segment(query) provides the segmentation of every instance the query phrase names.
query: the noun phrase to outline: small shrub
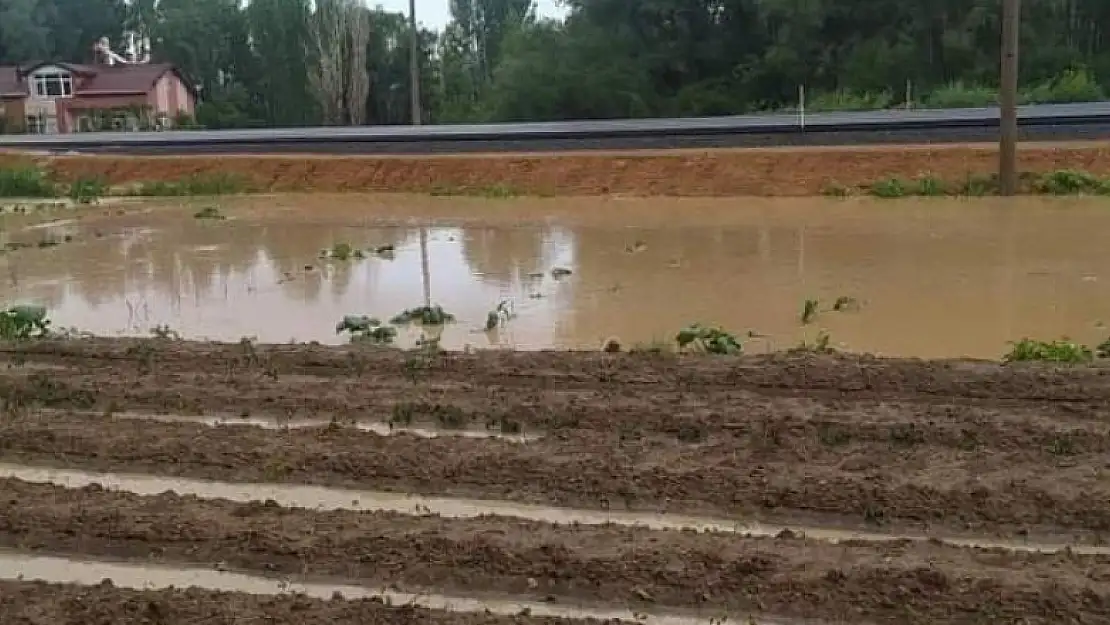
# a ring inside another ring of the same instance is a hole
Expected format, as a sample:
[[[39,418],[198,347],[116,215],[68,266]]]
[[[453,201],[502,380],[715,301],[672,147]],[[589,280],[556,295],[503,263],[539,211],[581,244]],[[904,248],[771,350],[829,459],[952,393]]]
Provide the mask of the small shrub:
[[[1041,104],[1095,102],[1105,100],[1106,93],[1091,73],[1084,69],[1069,69],[1056,76],[1033,87],[1026,92],[1024,100],[1030,103]]]
[[[1048,342],[1026,338],[1011,344],[1011,350],[1004,357],[1004,362],[1028,362],[1083,363],[1092,361],[1094,357],[1092,350],[1086,346],[1064,339]]]
[[[925,175],[920,177],[916,181],[916,187],[915,191],[917,195],[926,196],[940,196],[945,195],[946,191],[943,181],[932,175]]]
[[[329,249],[323,250],[320,255],[321,258],[328,258],[341,261],[346,261],[352,259],[361,259],[365,257],[364,252],[360,249],[355,248],[348,243],[341,242],[335,244]]]
[[[874,196],[882,198],[900,198],[907,195],[907,190],[906,186],[899,178],[891,178],[881,180],[871,185],[870,192]]]

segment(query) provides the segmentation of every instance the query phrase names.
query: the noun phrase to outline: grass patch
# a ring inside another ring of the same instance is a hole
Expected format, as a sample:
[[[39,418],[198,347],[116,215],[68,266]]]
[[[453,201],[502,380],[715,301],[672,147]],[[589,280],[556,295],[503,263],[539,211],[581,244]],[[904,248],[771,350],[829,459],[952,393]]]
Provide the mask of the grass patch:
[[[196,174],[176,180],[143,182],[133,191],[131,195],[157,197],[208,196],[226,195],[244,193],[249,190],[249,186],[243,178],[235,175],[223,173],[215,174]]]
[[[51,198],[59,195],[57,186],[42,168],[31,166],[16,166],[14,167],[0,167],[0,197],[18,197]]]
[[[892,177],[872,183],[869,188],[870,194],[876,197],[889,199],[905,197],[909,194],[910,190],[900,178]]]
[[[361,250],[345,242],[340,242],[335,244],[330,248],[321,251],[320,258],[325,259],[329,259],[341,261],[345,261],[353,259],[361,259],[365,258],[365,253]]]
[[[499,199],[519,197],[526,194],[510,186],[502,184],[495,184],[493,185],[477,186],[473,187],[465,186],[455,186],[437,185],[430,190],[429,194],[433,196],[462,196],[481,197],[495,199]]]
[[[392,344],[397,334],[396,328],[382,325],[379,319],[367,316],[347,315],[335,326],[336,334],[340,334],[345,332],[349,334],[351,342],[367,342],[377,344]]]
[[[105,180],[101,177],[90,177],[92,178],[80,177],[69,185],[67,196],[75,203],[80,204],[90,204],[109,194],[109,186]]]

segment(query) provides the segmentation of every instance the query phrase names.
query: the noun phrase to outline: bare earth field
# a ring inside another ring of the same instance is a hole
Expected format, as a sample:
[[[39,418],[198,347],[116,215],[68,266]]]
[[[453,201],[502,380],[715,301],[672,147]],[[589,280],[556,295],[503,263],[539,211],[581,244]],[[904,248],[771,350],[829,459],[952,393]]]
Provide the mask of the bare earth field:
[[[559,623],[615,618],[684,625],[719,619],[776,623],[1102,623],[1110,619],[1110,455],[1110,369],[794,354],[738,358],[637,354],[530,352],[426,353],[368,348],[91,339],[0,345],[0,622],[32,625],[64,623]]]
[[[363,191],[479,193],[496,187],[527,195],[592,195],[622,193],[643,195],[730,196],[803,196],[820,194],[831,185],[862,186],[893,176],[909,178],[928,173],[952,185],[966,182],[969,175],[984,175],[997,171],[997,146],[992,144],[941,144],[921,145],[560,153],[423,156],[190,156],[143,157],[89,155],[45,156],[0,152],[0,165],[31,160],[44,164],[62,180],[98,176],[117,186],[146,181],[175,180],[198,173],[240,176],[255,191]],[[1110,144],[1095,142],[1031,143],[1020,146],[1019,169],[1035,173],[1070,168],[1101,175],[1110,174]]]

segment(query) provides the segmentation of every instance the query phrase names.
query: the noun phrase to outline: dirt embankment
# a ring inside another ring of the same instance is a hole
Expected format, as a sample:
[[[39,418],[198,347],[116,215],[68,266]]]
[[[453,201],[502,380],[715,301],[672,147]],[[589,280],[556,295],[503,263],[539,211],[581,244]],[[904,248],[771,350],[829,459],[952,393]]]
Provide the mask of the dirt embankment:
[[[1110,485],[1102,476],[1110,435],[1105,426],[1110,375],[1098,367],[1060,368],[802,355],[727,359],[557,353],[416,356],[392,350],[281,346],[210,345],[149,340],[145,341],[76,341],[4,347],[0,392],[12,410],[0,426],[0,461],[229,480],[290,482],[501,499],[599,509],[665,510],[780,521],[798,514],[833,515],[850,525],[923,525],[1017,534],[1045,526],[1064,533],[1110,531]],[[462,419],[495,426],[507,419],[542,437],[523,444],[505,440],[380,435],[343,426],[272,431],[254,427],[222,427],[216,436],[208,425],[113,418],[116,411],[145,409],[190,414],[208,411],[284,415],[300,406],[326,418],[330,409],[345,419]],[[46,416],[31,409],[41,404],[60,410]]]
[[[393,157],[272,156],[138,157],[88,155],[44,157],[0,153],[0,164],[33,159],[56,173],[63,182],[98,175],[116,186],[147,181],[170,181],[194,174],[228,174],[242,178],[251,189],[261,191],[361,191],[486,193],[495,188],[501,193],[553,195],[609,194],[729,196],[795,196],[820,194],[832,186],[861,187],[892,176],[910,178],[928,173],[951,185],[964,184],[970,175],[987,175],[997,170],[997,149],[993,144],[962,145],[837,147],[608,153],[505,154],[482,155]],[[1024,171],[1041,173],[1067,167],[1102,175],[1110,174],[1110,145],[1100,142],[1061,144],[1024,144],[1020,150],[1019,167]]]
[[[90,488],[70,490],[0,479],[0,546],[49,553],[63,553],[187,565],[210,565],[259,573],[335,578],[376,587],[391,586],[405,592],[506,593],[536,601],[632,604],[639,607],[694,608],[735,613],[763,612],[787,617],[912,623],[1049,622],[1088,622],[1110,618],[1110,594],[1085,592],[1087,587],[1110,582],[1110,558],[1072,554],[1043,554],[957,548],[929,542],[852,543],[837,545],[790,536],[763,539],[685,531],[657,531],[627,527],[565,526],[496,517],[449,520],[440,517],[346,511],[318,512],[261,503],[242,504],[166,494],[145,497]]]
[[[412,607],[391,607],[373,599],[345,600],[338,598],[328,601],[297,595],[259,596],[242,593],[217,592],[193,588],[184,590],[133,590],[116,588],[107,582],[94,587],[33,582],[0,581],[0,622],[13,625],[147,625],[248,624],[263,623],[270,625],[601,625],[601,621],[453,612]]]

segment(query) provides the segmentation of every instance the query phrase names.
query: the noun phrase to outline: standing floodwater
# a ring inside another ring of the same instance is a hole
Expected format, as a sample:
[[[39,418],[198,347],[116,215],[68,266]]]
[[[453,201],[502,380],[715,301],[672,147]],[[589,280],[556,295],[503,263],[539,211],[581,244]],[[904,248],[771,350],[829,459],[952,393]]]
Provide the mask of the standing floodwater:
[[[1104,233],[1110,230],[1110,207],[1103,199],[1014,199],[898,201],[807,199],[505,199],[350,196],[255,197],[99,208],[34,216],[5,216],[8,252],[2,256],[4,300],[48,305],[56,324],[106,335],[146,334],[159,325],[188,337],[341,342],[334,325],[346,314],[390,317],[424,303],[418,233],[427,231],[431,299],[458,318],[442,335],[443,347],[596,348],[611,335],[627,346],[672,338],[678,329],[692,322],[718,324],[740,335],[751,331],[769,338],[753,341],[752,349],[787,348],[826,330],[834,346],[894,355],[996,357],[1022,335],[1052,340],[1063,335],[1092,344],[1106,339],[1110,302],[1105,285],[1110,259]],[[489,313],[507,299],[514,315],[493,332],[483,332]],[[398,344],[408,345],[421,335],[417,327],[401,327]],[[801,319],[805,300],[817,300],[816,312],[805,326]],[[850,311],[829,312],[839,297],[854,300]],[[43,225],[47,217],[66,220]]]

